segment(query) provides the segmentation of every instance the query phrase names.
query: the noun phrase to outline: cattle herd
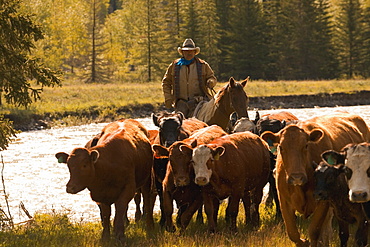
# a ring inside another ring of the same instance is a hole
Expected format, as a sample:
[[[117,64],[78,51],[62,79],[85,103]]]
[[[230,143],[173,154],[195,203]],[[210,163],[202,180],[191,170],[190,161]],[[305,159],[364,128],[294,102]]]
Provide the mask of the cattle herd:
[[[124,241],[128,204],[134,198],[138,204],[143,197],[143,218],[149,231],[154,228],[153,211],[155,197],[159,197],[161,218],[159,222],[160,226],[170,232],[184,232],[195,214],[197,221],[203,222],[203,208],[207,219],[209,233],[216,232],[220,201],[227,199],[225,218],[231,231],[237,231],[237,219],[240,201],[245,209],[245,223],[254,229],[258,229],[260,222],[259,208],[263,195],[263,189],[268,182],[276,205],[276,217],[282,217],[289,238],[298,246],[329,246],[333,217],[338,221],[340,246],[347,246],[350,224],[355,224],[356,231],[355,241],[358,246],[366,246],[368,241],[368,221],[370,217],[370,129],[360,116],[344,112],[337,112],[330,115],[319,116],[306,120],[300,120],[289,112],[284,111],[260,117],[258,113],[255,120],[251,120],[247,117],[238,118],[236,114],[231,115],[228,127],[224,129],[217,125],[209,125],[195,118],[185,119],[181,112],[164,112],[152,113],[153,122],[157,129],[148,130],[139,121],[132,119],[123,119],[107,124],[100,133],[93,138],[83,147],[76,148],[69,154],[61,152],[55,155],[59,163],[67,163],[71,177],[66,186],[67,193],[75,194],[87,188],[90,192],[92,200],[99,206],[103,229],[102,237],[105,241],[110,238],[111,206],[115,205],[115,214],[113,222],[113,231],[116,239]],[[296,218],[298,213],[309,220],[308,239],[304,239],[298,228]],[[140,204],[137,208],[136,220],[141,219]],[[178,211],[173,222],[174,201]]]

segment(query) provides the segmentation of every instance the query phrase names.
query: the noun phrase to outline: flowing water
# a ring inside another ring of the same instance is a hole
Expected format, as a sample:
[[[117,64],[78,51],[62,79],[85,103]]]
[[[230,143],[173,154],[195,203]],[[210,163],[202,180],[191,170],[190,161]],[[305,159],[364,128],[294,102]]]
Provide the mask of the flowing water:
[[[22,201],[26,208],[32,216],[36,213],[67,212],[72,220],[79,222],[96,221],[100,219],[99,210],[95,203],[91,199],[87,188],[75,195],[67,194],[65,186],[69,179],[69,173],[66,165],[57,163],[57,160],[54,155],[58,152],[62,152],[70,153],[75,147],[82,147],[107,124],[105,123],[70,127],[49,129],[36,131],[31,131],[20,133],[5,151],[1,152],[4,166],[3,171],[5,190],[6,194],[7,192],[10,211],[16,223],[24,221],[28,219],[25,214],[21,211],[19,206]],[[355,106],[351,107],[319,108],[295,109],[284,109],[293,113],[301,120],[307,119],[315,116],[332,113],[338,110],[343,110],[362,116],[370,127],[370,106]],[[153,125],[151,118],[137,119],[149,129],[157,128]],[[129,210],[128,217],[133,218],[135,211],[135,206],[132,200]],[[0,206],[7,211],[4,196],[0,194]],[[261,115],[283,110],[283,109],[277,110],[267,110],[259,111]],[[251,111],[249,116],[254,119],[255,112]],[[159,211],[158,199],[154,210]]]

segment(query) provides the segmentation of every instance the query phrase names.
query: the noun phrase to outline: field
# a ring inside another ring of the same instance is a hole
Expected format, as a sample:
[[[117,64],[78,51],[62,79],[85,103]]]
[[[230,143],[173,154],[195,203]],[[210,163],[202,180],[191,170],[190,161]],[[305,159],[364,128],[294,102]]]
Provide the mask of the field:
[[[86,84],[81,81],[72,80],[62,82],[62,87],[48,88],[44,88],[40,100],[32,104],[28,109],[11,106],[4,104],[0,112],[13,121],[17,125],[21,125],[22,129],[28,129],[27,123],[32,124],[39,120],[47,122],[48,127],[55,125],[76,125],[84,123],[105,121],[122,117],[143,117],[148,116],[149,112],[163,108],[163,103],[164,99],[161,87],[161,82],[131,83],[121,83],[115,82],[103,84]],[[250,80],[246,86],[245,89],[249,97],[265,97],[272,96],[293,95],[327,93],[351,93],[363,90],[370,90],[370,80],[340,80],[318,81],[256,81]],[[218,91],[227,82],[219,82],[214,90]]]

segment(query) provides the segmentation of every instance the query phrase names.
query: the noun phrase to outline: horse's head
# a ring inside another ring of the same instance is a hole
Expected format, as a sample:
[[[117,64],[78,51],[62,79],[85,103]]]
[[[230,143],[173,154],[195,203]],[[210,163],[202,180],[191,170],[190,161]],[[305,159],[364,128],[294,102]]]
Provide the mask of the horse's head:
[[[240,82],[235,81],[234,77],[230,77],[228,85],[227,83],[226,89],[228,93],[230,101],[230,105],[232,109],[236,112],[239,118],[243,117],[247,117],[248,119],[248,114],[247,109],[249,100],[244,88],[247,83],[249,79],[249,77],[248,77],[244,80]]]

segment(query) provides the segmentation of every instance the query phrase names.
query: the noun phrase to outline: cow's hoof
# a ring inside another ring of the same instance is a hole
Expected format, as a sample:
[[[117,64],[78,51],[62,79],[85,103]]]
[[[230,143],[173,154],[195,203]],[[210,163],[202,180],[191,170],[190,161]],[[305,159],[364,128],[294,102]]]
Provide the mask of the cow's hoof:
[[[166,226],[166,231],[169,232],[174,233],[176,230],[175,226]]]

